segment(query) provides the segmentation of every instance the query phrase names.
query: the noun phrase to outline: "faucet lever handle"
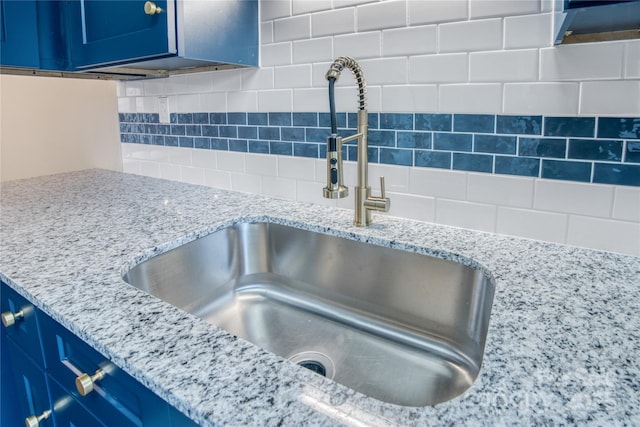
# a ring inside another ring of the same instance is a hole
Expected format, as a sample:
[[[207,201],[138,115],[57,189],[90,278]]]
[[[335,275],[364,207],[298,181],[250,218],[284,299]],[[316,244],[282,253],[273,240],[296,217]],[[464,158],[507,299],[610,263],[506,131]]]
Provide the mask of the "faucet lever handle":
[[[384,176],[380,176],[380,180],[381,194],[381,198],[385,199],[385,180]]]

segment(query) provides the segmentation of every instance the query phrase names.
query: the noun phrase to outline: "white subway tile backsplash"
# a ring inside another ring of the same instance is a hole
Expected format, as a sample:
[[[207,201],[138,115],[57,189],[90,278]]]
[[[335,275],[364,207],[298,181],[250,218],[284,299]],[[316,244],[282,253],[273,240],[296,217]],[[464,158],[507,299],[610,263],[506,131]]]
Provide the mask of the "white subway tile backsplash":
[[[316,174],[315,170],[316,160],[311,158],[292,157],[282,156],[278,156],[278,176],[282,178],[287,178],[311,181],[315,179]]]
[[[356,6],[369,3],[374,3],[379,1],[381,0],[333,0],[333,5],[335,9],[351,6]]]
[[[443,112],[466,113],[498,113],[502,112],[502,84],[463,84],[441,85],[439,89],[439,111]]]
[[[394,192],[398,192],[406,193],[409,189],[409,169],[401,166],[369,163],[369,177],[370,185],[376,193],[380,191],[380,183],[379,178],[383,175],[385,178],[385,186],[387,191]]]
[[[628,79],[635,78],[640,78],[640,41],[634,41],[626,44],[625,49],[625,60],[624,77]]]
[[[274,42],[274,25],[273,21],[268,21],[266,22],[262,22],[260,28],[260,39],[262,44],[268,44]]]
[[[530,210],[504,207],[498,207],[497,214],[497,219],[496,232],[500,234],[510,235],[558,243],[564,243],[566,240],[568,215]]]
[[[335,90],[335,102],[337,111],[356,111],[359,107],[358,103],[357,90],[354,85],[350,87],[337,87]],[[374,112],[381,110],[382,90],[381,86],[367,86],[367,100],[368,110]],[[325,107],[319,111],[328,110],[328,98],[325,96]]]
[[[462,172],[417,168],[409,168],[409,191],[411,194],[445,198],[457,200],[466,200],[467,173]]]
[[[308,64],[315,63],[322,61],[329,61],[333,60],[333,40],[331,37],[319,38],[307,40],[293,41],[293,63],[304,63]]]
[[[434,112],[438,112],[438,89],[436,85],[400,85],[390,86],[386,85],[382,87],[382,112],[405,112],[409,111]]]
[[[276,90],[262,91],[258,92],[258,111],[265,112],[281,112],[292,111],[293,106],[292,103],[292,89],[283,89],[281,90]]]
[[[148,176],[153,176],[141,173],[141,161],[131,159],[123,158],[123,172],[127,173],[147,175]],[[158,167],[157,163],[155,167]],[[159,176],[159,171],[158,174]]]
[[[218,112],[223,112],[227,110],[227,93],[223,92],[217,93],[204,93],[200,95],[200,104],[201,110],[197,111]],[[169,109],[173,112],[171,99],[169,99]],[[243,92],[244,95],[247,92]]]
[[[506,83],[504,86],[504,112],[511,114],[532,114],[555,115],[578,115],[579,91],[579,83],[558,83]]]
[[[517,15],[534,14],[540,12],[540,0],[511,0],[507,1],[503,0],[469,0],[470,19],[474,19],[492,17],[503,17]]]
[[[125,88],[125,96],[144,96],[144,86],[143,81],[133,81],[131,82],[121,82],[122,86],[123,84]]]
[[[409,24],[412,25],[460,21],[467,20],[468,16],[468,0],[431,0],[427,1],[415,0],[408,0],[408,10]]]
[[[303,202],[312,203],[327,206],[336,206],[336,200],[324,198],[322,188],[327,184],[313,181],[296,180],[296,200]]]
[[[297,193],[296,186],[296,181],[293,179],[289,179],[270,176],[264,176],[262,179],[262,194],[272,197],[283,199],[295,199]]]
[[[436,199],[436,223],[452,226],[490,232],[495,232],[496,216],[496,207],[492,205],[441,199]]]
[[[611,207],[613,203],[613,186],[600,185],[558,181],[552,180],[541,180],[537,179],[535,185],[534,209],[555,212],[577,214],[582,214],[591,216],[607,218],[611,216]]]
[[[629,115],[636,116],[640,115],[640,81],[603,81],[601,82],[583,82],[581,86],[580,109],[580,114],[593,115],[604,115],[608,114],[617,115]]]
[[[312,69],[312,87],[321,87],[326,89],[328,84],[325,75],[331,64],[331,62],[325,62],[321,63],[317,63],[313,64]],[[342,82],[350,79],[351,85],[355,84],[350,72],[346,72],[341,74],[336,86],[341,85]]]
[[[222,70],[224,71],[219,71],[210,75],[210,79],[213,91],[232,91],[241,89],[241,78],[242,74],[237,72],[236,70]],[[207,91],[203,85],[200,92],[205,92]],[[197,84],[195,87],[198,88]]]
[[[314,13],[311,18],[312,20],[312,37],[331,36],[339,34],[353,33],[355,30],[355,8],[349,8],[345,9],[341,9],[324,12]]]
[[[275,88],[298,88],[300,87],[307,88],[311,87],[311,72],[312,68],[310,64],[302,64],[300,65],[295,65],[279,67],[274,67],[275,79]]]
[[[252,174],[264,176],[266,175],[277,176],[278,172],[278,158],[275,156],[263,154],[255,154],[251,153],[245,155],[246,172]]]
[[[381,53],[381,32],[370,32],[366,33],[361,33],[337,36],[334,39],[334,56],[338,57],[343,55],[350,56],[356,56],[360,59],[368,58],[379,57]]]
[[[168,154],[168,162],[172,164],[188,166],[192,165],[192,150],[186,150],[176,147],[165,147]]]
[[[477,174],[469,173],[467,181],[467,200],[476,202],[487,203],[504,206],[531,208],[533,205],[534,187],[535,180],[532,178],[526,178],[485,174]]]
[[[463,52],[501,49],[503,45],[503,38],[502,19],[488,19],[486,20],[480,20],[443,24],[439,25],[439,48],[440,52]]]
[[[468,53],[456,53],[454,54],[447,54],[420,56],[414,56],[409,58],[409,83],[443,83],[468,82]]]
[[[200,185],[205,185],[205,180],[204,170],[203,168],[188,166],[181,166],[181,180],[188,183]]]
[[[382,53],[383,57],[403,55],[417,55],[437,52],[437,25],[426,26],[412,27],[384,30],[382,32]]]
[[[181,181],[181,172],[180,165],[174,164],[160,163],[159,168],[160,178],[172,180],[177,181]]]
[[[200,100],[200,95],[196,94],[191,94],[187,95],[179,95],[175,97],[176,103],[171,105],[176,105],[175,112],[180,113],[187,113],[197,111],[202,111]]]
[[[267,21],[272,20],[278,18],[286,17],[291,15],[291,0],[260,0],[260,12],[262,21]]]
[[[202,168],[215,169],[217,168],[217,152],[213,150],[203,150],[194,150],[192,154],[192,165],[196,167]]]
[[[137,161],[138,166],[138,170],[133,173],[137,173],[146,176],[160,178],[160,164],[156,162],[148,161]]]
[[[309,38],[311,35],[311,15],[302,15],[298,16],[290,17],[274,21],[274,33],[275,41],[279,42]]]
[[[391,216],[395,216],[428,222],[435,222],[435,215],[436,199],[431,197],[418,196],[402,193],[387,192],[387,196],[392,200],[390,209],[387,215]]]
[[[274,88],[274,68],[263,68],[242,70],[240,74],[241,78],[241,88],[244,90],[249,90],[270,89]]]
[[[137,112],[136,105],[136,100],[135,98],[131,98],[125,97],[127,98],[120,97],[122,98],[118,98],[118,112],[123,113],[135,113]]]
[[[470,81],[475,82],[499,82],[522,81],[536,81],[538,77],[538,49],[529,49],[527,50],[497,51],[495,52],[477,52],[471,53],[469,57],[470,69]]]
[[[569,225],[567,243],[571,245],[613,251],[638,256],[640,256],[640,224],[634,223],[572,215],[569,219]]]
[[[357,25],[357,32],[386,29],[397,27],[402,27],[406,26],[407,18],[407,0],[389,0],[356,7]]]
[[[288,65],[292,63],[292,46],[291,42],[282,42],[284,43],[279,43],[264,45],[261,46],[261,66],[265,67],[277,65]]]
[[[294,89],[293,94],[293,111],[296,112],[323,111],[328,110],[328,92],[326,88],[313,88],[311,89]]]
[[[212,187],[228,190],[232,189],[231,188],[231,176],[229,172],[218,170],[205,169],[205,185]]]
[[[236,191],[254,194],[262,194],[262,179],[260,176],[242,173],[232,172],[231,171],[230,176],[231,189]]]
[[[135,108],[136,112],[153,113],[159,113],[159,97],[135,97]]]
[[[615,192],[612,217],[615,219],[640,222],[640,188],[624,187],[616,187]]]
[[[332,0],[306,0],[302,1],[292,1],[292,11],[294,15],[316,12],[331,9],[332,4]]]
[[[219,151],[217,154],[217,161],[218,169],[226,171],[235,172],[245,172],[245,155],[242,153],[226,151]]]
[[[540,79],[544,81],[595,79],[613,79],[622,77],[622,71],[624,48],[624,44],[620,42],[610,42],[606,43],[562,45],[550,48],[540,49]]]
[[[402,57],[403,58],[383,58],[364,60],[359,62],[364,71],[366,69],[366,83],[369,85],[386,85],[407,83],[407,74],[408,62],[406,58]]]
[[[504,21],[505,31],[505,48],[507,49],[548,47],[552,45],[552,24],[553,16],[550,12],[545,14],[506,17]]]

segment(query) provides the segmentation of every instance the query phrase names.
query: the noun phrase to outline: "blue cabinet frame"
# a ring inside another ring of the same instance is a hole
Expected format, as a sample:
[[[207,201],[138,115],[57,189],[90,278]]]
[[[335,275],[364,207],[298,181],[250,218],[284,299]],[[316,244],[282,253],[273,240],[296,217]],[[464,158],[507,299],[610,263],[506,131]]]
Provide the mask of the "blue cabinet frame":
[[[7,66],[40,68],[38,34],[38,26],[36,6],[36,1],[32,0],[16,1],[0,0],[0,64]]]

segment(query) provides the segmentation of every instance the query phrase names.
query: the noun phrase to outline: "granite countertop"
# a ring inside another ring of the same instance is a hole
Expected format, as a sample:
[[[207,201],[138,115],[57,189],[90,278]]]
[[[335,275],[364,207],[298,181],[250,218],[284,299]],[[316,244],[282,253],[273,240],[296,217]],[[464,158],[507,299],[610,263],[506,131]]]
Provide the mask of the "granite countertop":
[[[352,226],[352,211],[257,196],[103,170],[90,170],[3,183],[0,189],[0,278],[142,383],[203,426],[222,425],[490,425],[587,424],[607,425],[640,424],[640,258],[374,215],[375,226],[364,229]],[[140,261],[235,222],[256,220],[277,222],[419,252],[440,257],[472,260],[492,274],[496,288],[482,369],[473,386],[458,398],[434,406],[413,408],[381,403],[301,368],[122,282],[121,274]]]

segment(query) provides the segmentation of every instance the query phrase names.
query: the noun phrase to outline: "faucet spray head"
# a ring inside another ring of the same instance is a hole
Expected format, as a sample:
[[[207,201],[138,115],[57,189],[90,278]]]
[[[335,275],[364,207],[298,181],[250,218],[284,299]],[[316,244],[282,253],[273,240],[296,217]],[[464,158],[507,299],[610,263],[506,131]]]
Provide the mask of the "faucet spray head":
[[[348,196],[348,188],[343,184],[342,151],[342,138],[332,133],[327,139],[327,186],[323,188],[323,195],[325,198],[334,199],[344,198]]]

